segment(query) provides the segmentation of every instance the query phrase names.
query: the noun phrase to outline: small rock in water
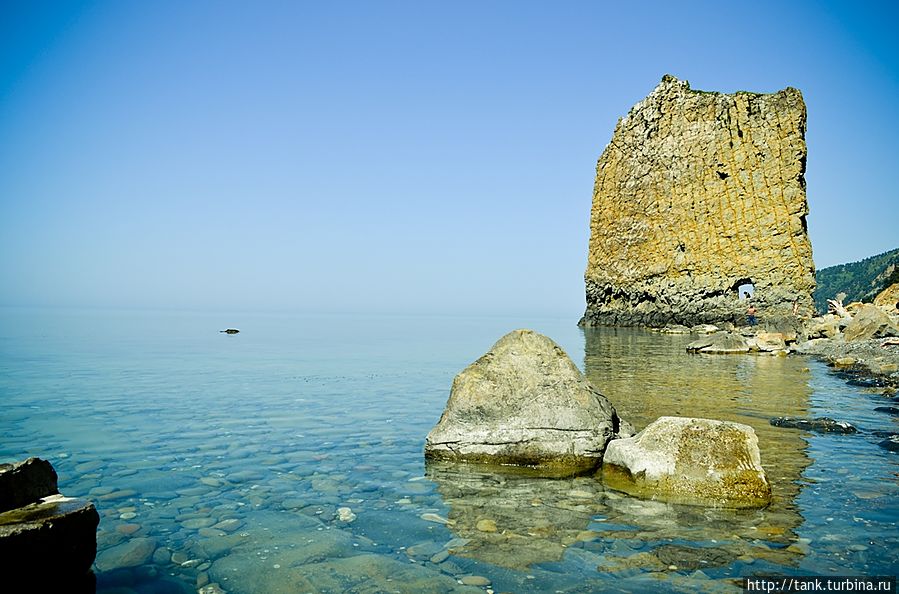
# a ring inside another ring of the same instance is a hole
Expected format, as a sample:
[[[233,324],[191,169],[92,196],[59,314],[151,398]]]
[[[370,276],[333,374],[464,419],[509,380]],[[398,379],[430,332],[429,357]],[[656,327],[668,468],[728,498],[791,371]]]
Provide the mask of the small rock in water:
[[[242,526],[243,522],[237,519],[232,518],[230,519],[226,519],[212,526],[213,528],[227,532],[232,532]]]
[[[894,435],[878,443],[880,447],[893,452],[899,452],[899,435]]]
[[[849,434],[856,433],[857,429],[848,422],[838,421],[828,417],[823,417],[811,419],[805,419],[786,417],[780,417],[769,420],[772,426],[788,428],[794,428],[822,433],[834,433]]]
[[[497,532],[497,526],[494,520],[490,519],[482,519],[477,522],[476,527],[478,531],[485,532]]]
[[[136,513],[132,512],[126,512],[121,514],[120,514],[119,518],[123,520],[129,520],[134,519],[137,515]]]
[[[168,549],[164,547],[159,547],[154,553],[152,557],[153,564],[162,565],[169,563],[171,560],[171,555]]]
[[[356,514],[352,512],[351,508],[347,507],[341,507],[337,509],[338,520],[344,522],[350,523],[356,519]]]
[[[445,549],[433,555],[430,559],[431,563],[437,564],[441,563],[447,559],[450,555],[448,551]]]
[[[899,408],[895,407],[885,406],[875,407],[874,410],[876,412],[880,412],[888,414],[894,416],[899,416]]]
[[[130,535],[140,530],[140,525],[136,524],[129,524],[125,523],[127,524],[122,524],[116,527],[116,531],[121,534],[126,535]]]
[[[420,518],[427,521],[434,522],[446,525],[454,525],[455,521],[444,518],[434,513],[425,513],[421,514]]]
[[[208,518],[195,518],[189,519],[181,523],[184,528],[195,530],[202,528],[208,527],[215,523],[214,519]]]
[[[98,553],[95,564],[100,571],[109,571],[119,568],[136,567],[141,565],[151,558],[156,549],[156,540],[152,538],[136,538]]]
[[[468,575],[470,576],[465,576],[460,579],[461,583],[465,585],[476,586],[487,586],[491,584],[491,581],[487,578],[482,576],[472,575]]]

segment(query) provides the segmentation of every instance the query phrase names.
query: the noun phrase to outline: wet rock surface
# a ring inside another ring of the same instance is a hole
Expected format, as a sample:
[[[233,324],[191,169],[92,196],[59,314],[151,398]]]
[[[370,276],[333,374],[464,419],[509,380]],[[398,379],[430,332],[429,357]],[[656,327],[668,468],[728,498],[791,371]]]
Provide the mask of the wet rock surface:
[[[848,422],[838,421],[828,417],[823,417],[810,419],[806,419],[786,417],[780,417],[771,419],[770,424],[777,427],[792,428],[823,433],[854,434],[858,432],[857,428]]]
[[[589,471],[597,467],[609,440],[621,431],[627,432],[627,424],[620,421],[614,408],[605,397],[588,382],[563,350],[549,338],[529,330],[516,330],[501,338],[487,353],[456,376],[447,405],[438,423],[426,437],[425,458],[435,460],[452,460],[528,467],[547,475],[569,475]]]

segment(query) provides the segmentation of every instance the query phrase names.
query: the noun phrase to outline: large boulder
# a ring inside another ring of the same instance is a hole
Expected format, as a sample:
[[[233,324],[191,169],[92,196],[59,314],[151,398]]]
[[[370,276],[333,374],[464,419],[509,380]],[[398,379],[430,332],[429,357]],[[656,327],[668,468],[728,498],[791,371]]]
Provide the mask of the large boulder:
[[[886,288],[876,296],[873,302],[874,305],[880,307],[885,308],[894,312],[899,304],[899,281]]]
[[[894,336],[899,336],[899,330],[886,313],[878,307],[870,304],[863,304],[845,327],[844,336],[847,341],[865,340],[873,338],[880,338]]]
[[[686,347],[687,351],[693,353],[718,354],[736,354],[749,352],[750,348],[748,343],[744,337],[739,334],[731,332],[719,332],[696,340],[690,343]]]
[[[607,447],[603,462],[603,481],[609,486],[636,496],[672,502],[734,508],[750,508],[763,507],[770,503],[771,489],[761,465],[757,438],[753,429],[744,424],[705,419],[674,417],[661,417],[634,437],[613,440]]]
[[[90,569],[96,555],[96,532],[100,517],[92,503],[82,499],[68,498],[58,494],[46,497],[35,503],[0,513],[0,567],[7,568],[6,576],[18,576],[26,580],[37,591],[42,591],[40,586],[57,583],[78,584],[91,582]]]
[[[630,435],[629,425],[621,422],[613,406],[590,384],[563,350],[549,338],[530,330],[516,330],[501,338],[489,351],[455,377],[446,407],[439,421],[426,438],[425,457],[434,460],[447,460],[530,467],[545,476],[562,476],[587,472],[599,466],[608,441],[621,431]]]
[[[57,475],[50,462],[34,457],[21,462],[0,464],[0,512],[6,511],[27,505],[35,502],[42,498],[58,493],[57,482]]]
[[[95,581],[91,568],[96,555],[97,545],[96,532],[100,517],[92,503],[81,499],[67,498],[58,493],[56,472],[48,461],[37,458],[30,458],[22,462],[0,464],[0,569],[4,576],[0,581],[0,591],[7,582],[27,583],[32,591],[63,591],[75,594],[95,592]]]

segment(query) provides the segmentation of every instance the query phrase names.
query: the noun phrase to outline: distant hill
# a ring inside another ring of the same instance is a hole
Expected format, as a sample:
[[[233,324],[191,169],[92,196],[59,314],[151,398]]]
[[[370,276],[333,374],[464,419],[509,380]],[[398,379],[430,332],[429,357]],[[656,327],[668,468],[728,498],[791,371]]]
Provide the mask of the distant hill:
[[[833,299],[840,291],[847,294],[844,304],[855,301],[870,302],[886,287],[899,281],[899,248],[856,262],[833,266],[821,269],[816,272],[817,287],[814,296],[816,309],[822,313],[827,311],[827,299]]]

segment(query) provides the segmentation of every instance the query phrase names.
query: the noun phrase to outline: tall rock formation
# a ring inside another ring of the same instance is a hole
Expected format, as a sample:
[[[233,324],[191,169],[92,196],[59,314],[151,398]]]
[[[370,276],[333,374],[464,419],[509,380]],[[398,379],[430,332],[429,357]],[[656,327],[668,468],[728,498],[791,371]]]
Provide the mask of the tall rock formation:
[[[751,283],[754,289],[752,301],[763,320],[789,315],[796,300],[802,313],[812,313],[815,275],[805,218],[808,212],[804,176],[806,161],[806,109],[800,92],[792,87],[769,95],[746,92],[727,94],[691,90],[688,82],[666,75],[655,89],[618,122],[612,140],[599,159],[593,197],[588,264],[585,275],[587,308],[581,325],[641,325],[692,324],[728,321],[745,324],[747,303],[739,297],[738,288]]]

